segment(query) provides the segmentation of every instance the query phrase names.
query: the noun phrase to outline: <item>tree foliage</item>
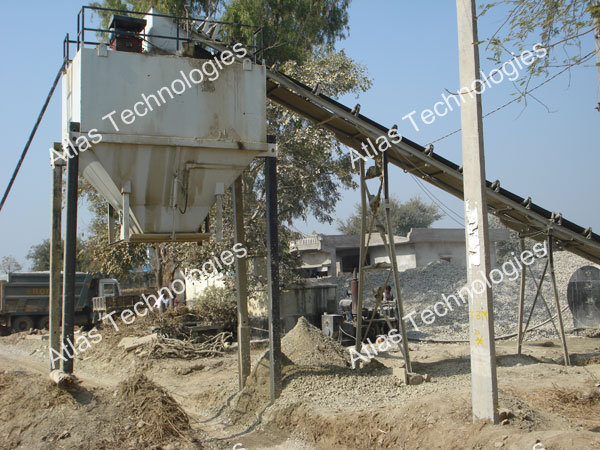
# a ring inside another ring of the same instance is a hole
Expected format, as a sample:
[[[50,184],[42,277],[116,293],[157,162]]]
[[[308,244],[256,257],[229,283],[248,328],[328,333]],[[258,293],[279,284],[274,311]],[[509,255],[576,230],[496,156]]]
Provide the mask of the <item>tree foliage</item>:
[[[552,69],[560,68],[564,69],[584,62],[592,58],[596,52],[582,52],[582,40],[587,38],[591,44],[594,38],[594,31],[600,17],[600,8],[594,0],[499,0],[481,6],[481,16],[492,10],[506,12],[506,17],[499,27],[487,40],[487,48],[492,50],[492,59],[497,63],[501,63],[526,50],[530,50],[532,44],[540,42],[549,52],[545,58],[537,59],[528,68],[528,73],[519,80],[525,91],[532,77],[538,75],[548,75]]]
[[[444,216],[437,205],[433,204],[429,205],[425,203],[417,196],[403,203],[397,198],[392,196],[390,199],[390,205],[391,221],[394,235],[406,236],[412,228],[428,228],[436,221]],[[361,208],[360,204],[356,204],[354,213],[344,221],[338,221],[337,229],[344,234],[353,235],[360,234],[361,226]],[[378,219],[380,223],[385,224],[386,222],[384,209],[381,206],[378,211]],[[370,214],[367,215],[367,227],[369,222]]]
[[[347,29],[349,0],[227,0],[190,2],[195,8],[190,15],[216,14],[224,12],[219,19],[264,27],[270,58],[282,62],[280,70],[310,84],[320,82],[324,93],[335,98],[349,93],[358,94],[370,88],[371,82],[366,73],[366,68],[356,63],[342,52],[336,52],[332,45],[336,39],[343,38]],[[278,166],[278,199],[280,251],[280,274],[284,286],[295,281],[299,260],[298,255],[290,252],[288,246],[290,241],[300,236],[291,229],[293,221],[313,215],[321,222],[330,223],[334,220],[335,205],[340,198],[342,189],[356,187],[352,179],[350,162],[342,147],[332,134],[275,104],[267,103],[268,134],[274,134],[279,145]],[[224,197],[223,241],[219,243],[212,240],[202,243],[165,243],[152,246],[150,253],[146,253],[148,246],[128,244],[106,248],[106,202],[88,188],[85,193],[97,217],[92,225],[94,239],[90,243],[95,261],[112,274],[139,263],[151,253],[150,263],[157,269],[157,284],[164,286],[170,281],[178,269],[199,267],[211,258],[233,247],[233,232],[231,195],[229,190]],[[266,256],[265,197],[263,161],[257,158],[243,174],[245,209],[244,220],[247,239],[248,257],[260,260]],[[154,6],[161,12],[181,15],[182,2],[167,0],[153,2],[145,0],[104,0],[100,6],[141,10]],[[234,27],[228,31],[230,35],[237,33],[236,40],[246,44],[252,40]],[[251,286],[260,289],[265,280],[251,279]],[[214,206],[209,216],[211,229],[215,226]],[[110,13],[100,15],[107,22]]]
[[[195,17],[214,16],[219,10],[223,3],[223,0],[104,0],[101,2],[91,2],[89,6],[123,10],[145,12],[153,7],[161,13],[176,16],[185,17],[187,13],[190,17]],[[102,28],[106,29],[114,12],[108,11],[98,11],[98,14],[101,19]]]
[[[89,237],[83,244],[80,252],[82,260],[84,256],[89,261],[85,268],[90,272],[101,272],[120,279],[126,277],[131,271],[146,265],[148,261],[148,255],[147,246],[143,244],[122,242],[118,244],[109,245],[107,226],[107,201],[86,181],[80,177],[79,186],[79,195],[87,201],[88,207],[93,216],[89,229]]]
[[[39,244],[31,246],[26,258],[31,261],[31,271],[46,271],[50,270],[50,239],[45,239]],[[94,264],[92,259],[93,257],[88,250],[89,244],[80,239],[77,239],[76,254],[76,270],[86,272],[94,271],[93,268]],[[61,241],[60,261],[62,261],[63,257],[63,242]]]
[[[21,264],[17,261],[15,257],[11,255],[2,257],[0,261],[0,272],[2,273],[17,272],[23,269],[22,268]]]
[[[348,9],[350,0],[233,0],[228,4],[223,20],[228,22],[249,24],[262,27],[264,32],[265,56],[269,63],[277,61],[283,62],[292,60],[301,63],[310,58],[315,48],[331,47],[336,40],[345,38],[345,34],[348,30]],[[243,42],[251,42],[249,34],[252,31],[240,30],[241,36],[236,36]]]

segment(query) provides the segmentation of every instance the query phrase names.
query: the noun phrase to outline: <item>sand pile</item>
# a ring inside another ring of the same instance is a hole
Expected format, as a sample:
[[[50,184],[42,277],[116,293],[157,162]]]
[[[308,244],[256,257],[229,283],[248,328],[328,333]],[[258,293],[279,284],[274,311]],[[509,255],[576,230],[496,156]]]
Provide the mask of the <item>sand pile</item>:
[[[343,348],[338,342],[326,336],[317,328],[308,322],[304,317],[300,317],[295,327],[285,335],[282,341],[282,352],[295,364],[301,366],[315,366],[324,368],[333,366],[338,367],[348,367],[348,351]]]
[[[305,318],[301,317],[294,328],[282,338],[282,376],[284,389],[291,380],[302,376],[307,370],[322,369],[336,369],[348,367],[347,352],[338,342],[322,334],[320,330],[309,323]],[[270,375],[269,351],[266,351],[255,364],[243,390],[235,396],[231,403],[230,418],[235,423],[243,423],[248,425],[257,420],[259,416],[266,408],[270,401]]]

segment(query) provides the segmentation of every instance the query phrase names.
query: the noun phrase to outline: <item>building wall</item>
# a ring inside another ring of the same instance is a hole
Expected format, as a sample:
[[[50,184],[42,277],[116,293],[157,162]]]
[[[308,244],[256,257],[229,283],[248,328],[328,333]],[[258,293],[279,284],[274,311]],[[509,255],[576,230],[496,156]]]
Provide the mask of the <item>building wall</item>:
[[[396,258],[398,270],[401,271],[417,267],[417,261],[414,246],[412,245],[396,245]],[[383,245],[378,247],[373,247],[369,249],[369,254],[372,264],[381,263],[389,263],[389,259],[386,248]]]
[[[443,259],[454,265],[462,267],[466,267],[466,250],[464,242],[438,242],[434,243],[423,242],[414,244],[416,252],[416,261],[417,267],[423,267],[431,262]]]
[[[191,277],[185,277],[186,294],[186,298],[189,303],[193,303],[195,299],[198,299],[202,293],[205,288],[213,286],[218,287],[223,287],[225,286],[223,274],[218,274],[220,275],[212,276],[207,279],[203,278],[199,279]]]
[[[325,313],[335,313],[337,310],[337,300],[336,293],[337,285],[329,283],[325,284],[320,283],[313,285],[308,285],[295,287],[281,292],[280,306],[281,310],[280,315],[282,330],[284,333],[292,329],[296,324],[299,317],[305,317],[309,322],[318,327],[321,328],[320,317]],[[267,329],[268,325],[268,297],[265,292],[261,292],[249,299],[249,314],[252,325],[261,328]]]

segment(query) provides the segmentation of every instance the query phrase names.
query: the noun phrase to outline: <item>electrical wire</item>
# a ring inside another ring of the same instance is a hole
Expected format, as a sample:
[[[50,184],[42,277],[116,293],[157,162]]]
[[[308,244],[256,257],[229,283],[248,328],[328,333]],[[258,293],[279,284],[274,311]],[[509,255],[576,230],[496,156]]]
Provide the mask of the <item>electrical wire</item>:
[[[520,96],[516,97],[503,105],[498,107],[482,116],[482,119],[487,117],[499,111],[524,97],[528,94],[536,90],[554,79],[572,67],[571,64],[565,68],[546,80],[539,84],[533,88],[528,90]],[[430,143],[431,144],[441,141],[461,131],[462,127],[439,138],[435,140]],[[582,63],[586,61],[599,51],[597,50],[593,50],[583,57],[580,63]]]
[[[445,212],[448,217],[460,226],[464,228],[464,219],[453,210],[442,202],[432,193],[423,185],[422,181],[413,175],[413,179],[416,183],[427,196]]]

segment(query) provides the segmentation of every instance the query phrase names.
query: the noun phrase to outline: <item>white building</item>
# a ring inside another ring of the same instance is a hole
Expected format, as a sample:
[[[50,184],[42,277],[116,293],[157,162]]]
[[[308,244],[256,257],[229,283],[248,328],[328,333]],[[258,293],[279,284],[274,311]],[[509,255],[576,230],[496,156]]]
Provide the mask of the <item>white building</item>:
[[[402,271],[424,266],[433,261],[444,260],[457,266],[466,267],[465,229],[414,228],[405,236],[394,236],[398,270]],[[359,266],[360,235],[312,235],[296,241],[291,244],[291,249],[300,252],[303,263],[301,267],[307,277],[326,276],[336,276],[341,273],[349,273]],[[369,245],[366,264],[371,265],[390,262],[385,246],[378,233],[372,235]],[[495,243],[509,239],[509,230],[495,229],[490,229],[491,249],[491,263],[495,266]]]

